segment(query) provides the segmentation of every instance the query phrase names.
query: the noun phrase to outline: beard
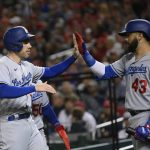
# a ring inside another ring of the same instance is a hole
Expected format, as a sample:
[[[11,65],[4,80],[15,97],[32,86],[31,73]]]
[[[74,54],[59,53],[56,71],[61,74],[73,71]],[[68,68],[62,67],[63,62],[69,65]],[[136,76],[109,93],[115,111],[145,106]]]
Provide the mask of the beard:
[[[129,52],[135,53],[136,49],[138,45],[138,40],[136,38],[130,43],[128,43],[127,50]]]

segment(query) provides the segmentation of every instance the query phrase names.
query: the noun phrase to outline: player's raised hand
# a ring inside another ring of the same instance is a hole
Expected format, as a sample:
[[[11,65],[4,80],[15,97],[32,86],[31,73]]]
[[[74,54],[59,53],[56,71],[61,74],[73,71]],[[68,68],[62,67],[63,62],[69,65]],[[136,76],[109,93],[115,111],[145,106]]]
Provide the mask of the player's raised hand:
[[[73,38],[74,50],[74,57],[78,58],[76,57],[78,57],[80,53],[79,52],[77,43],[76,39],[75,34],[73,34]]]
[[[75,35],[74,44],[75,46],[73,47],[77,48],[77,49],[81,55],[85,55],[84,54],[87,50],[85,43],[81,35],[77,32],[73,34]]]
[[[56,93],[56,91],[51,85],[47,84],[47,82],[43,83],[37,83],[35,86],[36,91],[41,92],[48,92],[54,94]]]

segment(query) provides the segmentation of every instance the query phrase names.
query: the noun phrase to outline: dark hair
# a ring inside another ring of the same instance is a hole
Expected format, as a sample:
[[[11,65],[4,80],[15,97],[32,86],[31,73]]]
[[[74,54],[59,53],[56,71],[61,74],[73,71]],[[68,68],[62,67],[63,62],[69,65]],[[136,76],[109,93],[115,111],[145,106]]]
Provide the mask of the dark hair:
[[[79,109],[74,109],[72,113],[73,117],[77,119],[75,120],[82,120],[83,115],[83,111],[82,111]]]
[[[74,94],[67,96],[64,97],[65,102],[72,101],[72,102],[76,102],[78,99],[78,97]]]

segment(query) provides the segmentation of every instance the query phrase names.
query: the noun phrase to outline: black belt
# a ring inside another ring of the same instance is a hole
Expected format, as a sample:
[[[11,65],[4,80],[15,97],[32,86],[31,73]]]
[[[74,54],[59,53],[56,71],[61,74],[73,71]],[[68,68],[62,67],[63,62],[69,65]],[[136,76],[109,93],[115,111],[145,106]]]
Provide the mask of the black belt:
[[[44,130],[44,127],[38,129],[40,132],[40,130]]]
[[[128,109],[127,111],[132,115],[130,116],[134,116],[138,114],[143,112],[150,111],[150,109],[144,110],[132,110]]]
[[[22,119],[29,118],[31,114],[29,113],[24,113],[22,114],[16,114],[8,116],[8,121],[21,120]]]

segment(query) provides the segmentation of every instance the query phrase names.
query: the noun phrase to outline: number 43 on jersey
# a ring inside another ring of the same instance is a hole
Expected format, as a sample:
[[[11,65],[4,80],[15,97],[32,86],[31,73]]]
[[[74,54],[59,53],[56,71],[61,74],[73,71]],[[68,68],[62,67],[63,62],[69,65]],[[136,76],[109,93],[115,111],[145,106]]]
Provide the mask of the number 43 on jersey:
[[[146,91],[147,85],[147,81],[142,79],[140,81],[137,77],[134,82],[132,84],[132,88],[133,88],[135,92],[140,92],[138,93],[144,94]]]

